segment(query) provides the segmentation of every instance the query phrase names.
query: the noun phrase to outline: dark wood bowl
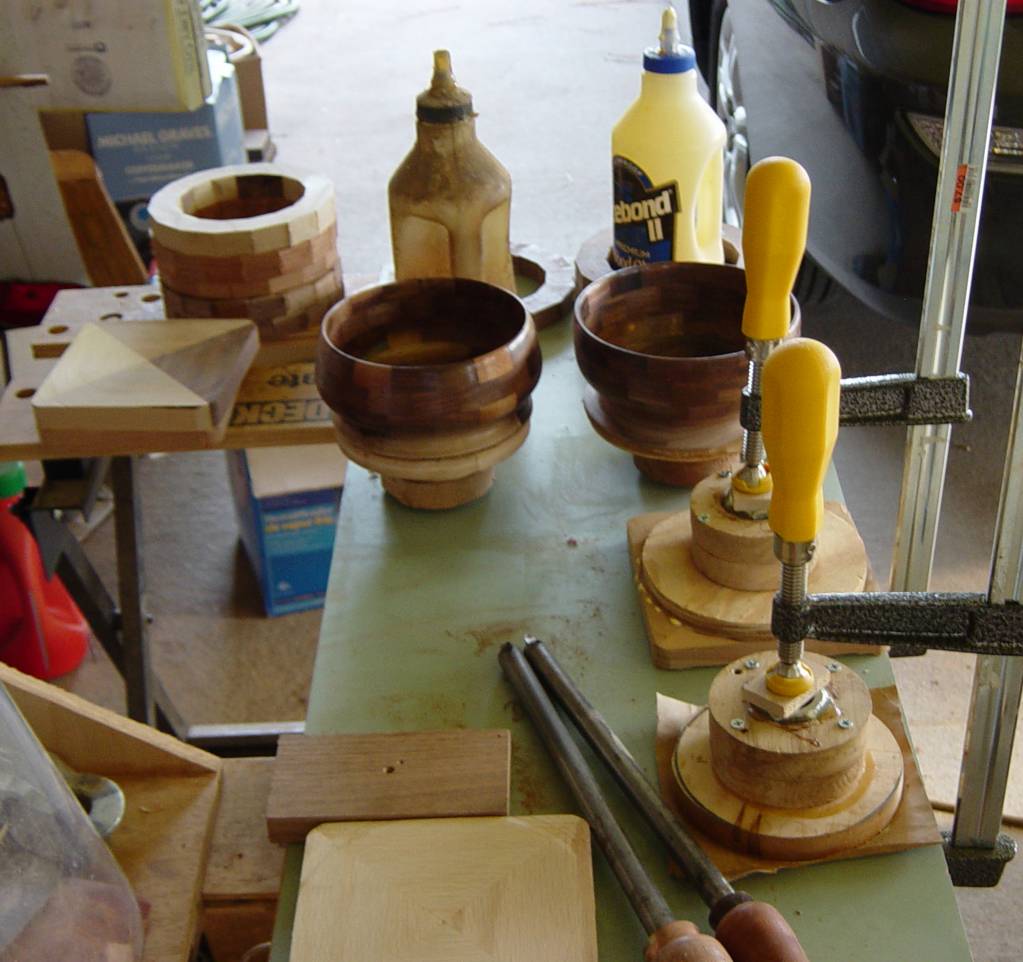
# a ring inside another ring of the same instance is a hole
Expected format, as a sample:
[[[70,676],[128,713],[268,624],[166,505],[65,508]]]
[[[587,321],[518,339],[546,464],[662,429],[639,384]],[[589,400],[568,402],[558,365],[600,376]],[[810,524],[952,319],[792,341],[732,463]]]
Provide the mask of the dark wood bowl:
[[[739,408],[748,368],[741,325],[746,293],[745,272],[734,266],[670,262],[619,270],[597,279],[582,291],[575,303],[574,342],[578,366],[595,394],[587,396],[587,411],[595,428],[608,440],[634,454],[641,469],[656,480],[671,482],[671,474],[691,484],[692,472],[683,472],[681,462],[709,463],[709,454],[727,460],[741,436]],[[793,297],[791,334],[799,330],[799,305]]]
[[[402,281],[365,290],[337,303],[324,318],[317,354],[317,385],[326,404],[346,421],[370,432],[437,432],[480,425],[514,413],[531,393],[540,376],[541,356],[533,323],[521,300],[506,291],[478,281],[459,278],[433,278]]]

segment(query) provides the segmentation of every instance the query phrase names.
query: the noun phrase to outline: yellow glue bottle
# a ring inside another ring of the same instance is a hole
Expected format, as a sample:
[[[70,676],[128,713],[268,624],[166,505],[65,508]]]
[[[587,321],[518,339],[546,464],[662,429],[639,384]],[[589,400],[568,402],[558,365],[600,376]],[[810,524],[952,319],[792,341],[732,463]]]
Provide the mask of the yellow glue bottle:
[[[396,280],[424,277],[462,277],[484,281],[515,293],[515,280],[509,245],[511,182],[508,172],[477,139],[471,94],[454,83],[449,52],[440,49],[434,53],[434,70],[431,87],[417,97],[417,136],[415,144],[389,182],[389,209]]]
[[[617,267],[664,261],[696,261],[722,263],[724,258],[721,240],[724,125],[698,91],[694,50],[680,43],[675,9],[670,4],[663,12],[659,47],[646,49],[640,95],[615,125],[612,136],[614,207],[614,238],[611,257]]]

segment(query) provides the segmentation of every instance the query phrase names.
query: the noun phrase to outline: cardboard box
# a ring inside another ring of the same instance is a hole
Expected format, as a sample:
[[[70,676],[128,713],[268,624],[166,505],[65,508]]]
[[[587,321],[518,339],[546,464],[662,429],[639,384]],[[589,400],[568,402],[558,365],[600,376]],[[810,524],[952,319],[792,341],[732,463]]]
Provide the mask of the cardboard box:
[[[192,110],[201,106],[211,91],[203,24],[197,0],[74,0],[10,0],[0,4],[0,75],[47,73],[51,108],[124,111]]]
[[[326,590],[347,459],[333,443],[226,452],[232,489],[243,542],[261,586],[266,613],[271,616],[322,607]]]
[[[211,72],[214,78],[214,88],[207,102],[197,110],[186,112],[138,112],[88,113],[86,119],[92,154],[102,173],[109,194],[115,202],[146,200],[167,183],[199,170],[245,162],[244,139],[235,73],[223,51],[210,51]]]

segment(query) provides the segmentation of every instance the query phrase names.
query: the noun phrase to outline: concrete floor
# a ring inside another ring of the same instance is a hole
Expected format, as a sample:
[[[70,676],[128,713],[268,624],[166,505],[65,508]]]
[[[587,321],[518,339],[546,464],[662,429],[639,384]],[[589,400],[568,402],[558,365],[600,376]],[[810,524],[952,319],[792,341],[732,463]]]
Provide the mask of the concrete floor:
[[[342,261],[347,275],[378,275],[390,260],[386,182],[412,143],[414,97],[428,82],[433,48],[450,48],[458,81],[474,93],[480,138],[510,171],[513,181],[512,238],[572,257],[584,239],[609,225],[610,193],[609,129],[638,91],[640,51],[656,38],[660,4],[654,0],[582,0],[557,6],[538,0],[506,4],[436,0],[412,5],[304,0],[300,15],[264,47],[264,73],[278,161],[325,172],[336,184]],[[149,595],[157,669],[190,722],[302,718],[319,620],[317,613],[265,620],[258,606],[255,581],[239,548],[222,455],[209,453],[150,460],[143,467]],[[964,367],[974,377],[974,423],[956,429],[933,587],[983,590],[986,582],[1009,404],[1019,351],[1019,337],[969,338]],[[967,658],[930,656],[896,664],[903,698],[932,799],[954,801],[971,668]],[[858,429],[844,432],[835,458],[846,496],[864,537],[880,583],[887,580],[899,486],[903,431]],[[892,325],[843,296],[805,311],[805,332],[832,344],[847,374],[912,369],[916,333]],[[977,962],[1017,962],[1023,940],[1023,868],[1011,864],[998,891],[961,892],[960,906]],[[68,683],[116,706],[122,694],[98,651]],[[89,548],[112,578],[112,524],[93,534]],[[1023,791],[1014,784],[1009,810],[1023,817]]]

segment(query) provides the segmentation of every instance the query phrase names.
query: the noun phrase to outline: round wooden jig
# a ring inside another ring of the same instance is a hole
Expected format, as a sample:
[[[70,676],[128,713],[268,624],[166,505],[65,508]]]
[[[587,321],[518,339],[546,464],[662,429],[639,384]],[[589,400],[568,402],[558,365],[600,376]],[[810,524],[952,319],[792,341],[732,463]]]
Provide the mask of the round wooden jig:
[[[531,315],[537,330],[542,330],[562,319],[565,315],[575,295],[575,290],[572,265],[565,257],[553,255],[532,244],[510,244],[515,277],[523,277],[539,285],[533,292],[523,297],[523,303]]]
[[[841,713],[829,709],[815,720],[792,723],[777,722],[745,703],[742,689],[777,660],[776,652],[764,651],[752,659],[740,658],[723,669],[712,684],[708,706],[684,728],[672,760],[679,799],[688,817],[722,844],[763,857],[794,860],[817,857],[861,844],[885,828],[900,805],[903,782],[903,758],[898,742],[886,726],[871,714],[870,691],[855,672],[814,654],[804,656],[816,675],[828,680],[825,686]]]
[[[743,640],[761,639],[771,641],[770,621],[773,598],[778,589],[780,577],[766,590],[745,590],[725,585],[706,576],[693,560],[691,518],[689,512],[678,512],[657,524],[644,542],[641,559],[641,582],[656,603],[671,615],[702,631]],[[814,593],[863,591],[867,576],[866,550],[854,524],[827,505],[818,541],[815,562],[809,576],[809,590]]]

